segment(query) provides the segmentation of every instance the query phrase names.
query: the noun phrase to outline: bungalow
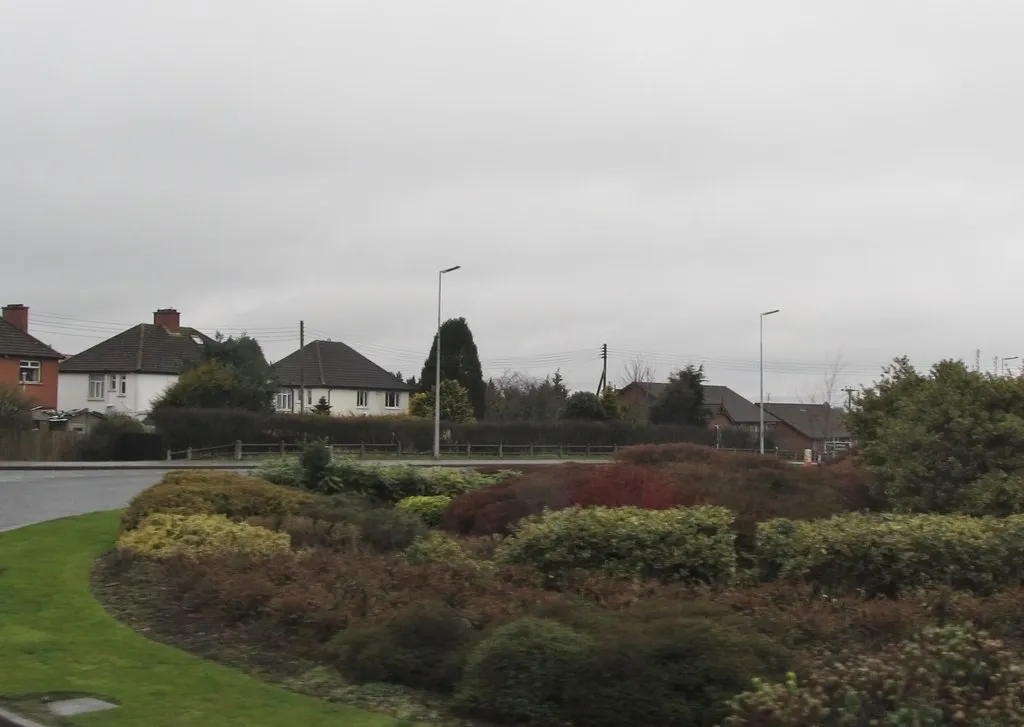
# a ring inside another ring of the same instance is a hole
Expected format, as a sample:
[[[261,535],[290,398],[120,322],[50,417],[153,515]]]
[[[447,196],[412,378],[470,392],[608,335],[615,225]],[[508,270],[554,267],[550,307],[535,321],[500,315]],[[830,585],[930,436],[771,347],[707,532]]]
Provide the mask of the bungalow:
[[[337,416],[407,414],[413,388],[344,343],[326,340],[317,340],[307,344],[271,366],[280,387],[275,400],[275,409],[280,412],[299,412],[312,409],[323,398],[331,407],[330,414]],[[301,401],[304,392],[305,402]]]
[[[719,385],[703,385],[704,405],[709,414],[709,426],[740,429],[756,435],[760,424],[760,411],[757,406],[728,387]],[[619,397],[625,409],[633,418],[644,421],[648,418],[650,406],[658,400],[668,385],[667,383],[642,382],[634,382],[619,390]],[[777,420],[766,407],[765,414],[765,431],[770,434]]]
[[[846,423],[845,413],[842,409],[831,407],[828,403],[816,404],[792,403],[769,403],[765,402],[765,413],[774,415],[777,421],[772,437],[776,445],[781,449],[787,451],[800,451],[811,450],[816,460],[823,454],[835,454],[846,450],[854,444],[854,438]]]

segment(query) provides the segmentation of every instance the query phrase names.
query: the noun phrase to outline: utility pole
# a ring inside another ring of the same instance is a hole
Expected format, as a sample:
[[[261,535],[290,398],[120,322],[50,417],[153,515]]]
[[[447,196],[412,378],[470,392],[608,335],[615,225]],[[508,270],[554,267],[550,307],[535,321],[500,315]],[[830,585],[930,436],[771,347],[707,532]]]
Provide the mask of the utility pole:
[[[300,341],[300,399],[299,412],[303,414],[304,410],[306,397],[305,390],[305,379],[304,374],[305,370],[304,361],[305,363],[304,348],[304,321],[300,321],[299,333]]]
[[[975,362],[975,371],[978,372],[980,371],[980,361],[981,353],[980,349],[976,349]]]
[[[608,349],[607,344],[602,344],[601,352],[600,354],[603,362],[602,373],[597,392],[597,396],[600,397],[607,385],[607,375]]]
[[[841,390],[847,394],[847,408],[852,410],[853,400],[853,394],[855,393],[855,389],[851,387],[848,387]]]

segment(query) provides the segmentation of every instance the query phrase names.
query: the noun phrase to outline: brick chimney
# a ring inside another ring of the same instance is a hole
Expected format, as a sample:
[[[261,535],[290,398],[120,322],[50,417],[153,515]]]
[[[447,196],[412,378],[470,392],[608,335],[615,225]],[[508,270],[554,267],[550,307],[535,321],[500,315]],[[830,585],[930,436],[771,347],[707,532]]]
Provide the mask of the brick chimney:
[[[21,304],[7,304],[2,309],[2,316],[4,320],[12,324],[23,332],[28,333],[28,320],[29,308]]]
[[[169,307],[164,309],[160,309],[154,312],[154,325],[161,326],[172,333],[176,333],[180,332],[180,313],[175,309]]]

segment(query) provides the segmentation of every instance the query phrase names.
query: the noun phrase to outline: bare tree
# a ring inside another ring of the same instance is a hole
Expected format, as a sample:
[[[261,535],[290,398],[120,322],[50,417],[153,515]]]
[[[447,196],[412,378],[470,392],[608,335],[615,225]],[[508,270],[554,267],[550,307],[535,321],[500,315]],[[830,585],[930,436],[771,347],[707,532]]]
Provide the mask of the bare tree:
[[[811,426],[817,431],[821,431],[822,441],[822,456],[829,454],[829,440],[838,417],[842,416],[841,405],[837,408],[835,400],[840,390],[839,384],[842,373],[847,366],[840,348],[835,354],[827,356],[823,373],[818,385],[806,398],[805,403],[809,404],[808,411]]]
[[[0,428],[14,429],[27,428],[31,422],[31,411],[33,404],[19,386],[7,384],[0,384]]]
[[[657,371],[655,366],[645,359],[639,356],[635,357],[624,363],[624,373],[620,380],[622,388],[632,383],[652,383],[656,381]]]
[[[520,372],[506,370],[502,375],[489,380],[486,385],[487,418],[499,421],[550,421],[556,419],[568,393],[559,373],[543,378],[531,376]]]

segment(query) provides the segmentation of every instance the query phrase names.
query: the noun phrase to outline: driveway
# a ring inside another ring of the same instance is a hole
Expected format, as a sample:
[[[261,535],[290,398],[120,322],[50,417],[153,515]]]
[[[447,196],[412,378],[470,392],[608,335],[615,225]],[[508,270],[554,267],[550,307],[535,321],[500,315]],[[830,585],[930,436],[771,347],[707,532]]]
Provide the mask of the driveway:
[[[125,507],[134,495],[159,481],[165,472],[158,470],[124,471],[0,471],[0,531],[7,530],[51,519]]]

